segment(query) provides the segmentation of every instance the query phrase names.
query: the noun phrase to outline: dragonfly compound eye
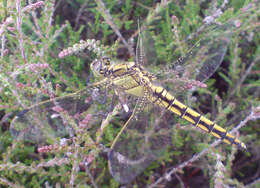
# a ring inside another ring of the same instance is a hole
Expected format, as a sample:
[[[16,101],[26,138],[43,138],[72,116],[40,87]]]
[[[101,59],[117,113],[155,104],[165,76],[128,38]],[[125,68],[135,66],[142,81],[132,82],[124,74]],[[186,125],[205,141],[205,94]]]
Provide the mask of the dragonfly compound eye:
[[[91,69],[93,72],[95,76],[100,76],[102,73],[103,75],[102,70],[104,72],[103,68],[103,64],[100,60],[96,60],[92,62],[91,65]]]
[[[109,66],[110,64],[110,58],[106,57],[105,58],[104,56],[103,61],[106,66]]]
[[[100,75],[101,74],[104,74],[105,73],[103,69],[99,70]]]

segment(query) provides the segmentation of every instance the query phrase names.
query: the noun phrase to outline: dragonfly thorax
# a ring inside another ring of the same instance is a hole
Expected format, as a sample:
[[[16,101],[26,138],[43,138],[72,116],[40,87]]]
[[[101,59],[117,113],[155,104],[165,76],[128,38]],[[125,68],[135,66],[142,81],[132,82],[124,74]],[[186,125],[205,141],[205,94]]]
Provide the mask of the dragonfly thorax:
[[[142,65],[138,64],[135,62],[123,62],[111,63],[109,58],[105,57],[102,58],[94,61],[91,65],[92,70],[95,76],[102,79],[103,78],[108,78],[109,82],[111,82],[110,84],[114,86],[118,92],[119,90],[121,94],[122,93],[125,93],[136,96],[141,97],[145,94],[145,90],[149,90],[153,93],[153,86],[152,82],[157,78],[154,75],[147,71],[145,69]]]

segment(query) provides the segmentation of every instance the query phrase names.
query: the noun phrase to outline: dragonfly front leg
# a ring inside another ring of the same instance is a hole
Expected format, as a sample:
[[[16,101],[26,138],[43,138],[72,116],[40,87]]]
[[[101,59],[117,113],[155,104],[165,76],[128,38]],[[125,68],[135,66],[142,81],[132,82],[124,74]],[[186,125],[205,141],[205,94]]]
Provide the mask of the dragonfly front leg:
[[[137,102],[134,109],[133,110],[132,114],[131,115],[124,125],[121,129],[119,133],[117,135],[113,141],[112,146],[111,144],[111,149],[113,149],[118,139],[123,132],[127,127],[129,124],[133,119],[138,112],[140,112],[141,108],[141,106],[143,106],[144,108],[145,105],[141,105],[145,102],[143,101],[147,101],[142,97],[140,98],[138,98]]]

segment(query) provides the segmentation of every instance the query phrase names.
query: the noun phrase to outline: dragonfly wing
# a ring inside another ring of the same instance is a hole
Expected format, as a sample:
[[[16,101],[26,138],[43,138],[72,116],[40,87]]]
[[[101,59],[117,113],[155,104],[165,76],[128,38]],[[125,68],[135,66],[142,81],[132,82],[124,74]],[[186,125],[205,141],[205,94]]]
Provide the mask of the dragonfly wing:
[[[126,183],[130,182],[148,166],[155,160],[160,156],[162,156],[163,152],[171,142],[171,127],[175,122],[169,122],[169,118],[166,117],[170,115],[168,112],[162,111],[162,109],[152,104],[146,104],[143,108],[143,110],[139,111],[129,120],[128,124],[121,134],[120,136],[111,149],[111,151],[109,154],[109,163],[110,171],[114,178],[121,183]]]
[[[139,31],[138,39],[136,49],[136,62],[142,65],[146,66],[155,63],[155,62],[157,59],[157,55],[156,53],[154,41],[151,34],[149,33],[148,26],[144,24],[143,24]]]
[[[64,96],[55,98],[50,100],[44,101],[31,107],[30,108],[19,113],[17,115],[12,121],[10,130],[12,135],[17,139],[31,141],[38,144],[52,142],[57,138],[66,136],[71,137],[75,134],[75,129],[80,128],[80,125],[84,125],[84,121],[86,123],[86,119],[90,114],[92,118],[89,119],[85,128],[89,128],[95,125],[100,125],[100,122],[107,112],[109,108],[110,97],[106,95],[105,88],[101,88],[84,89],[78,92]],[[107,99],[106,103],[102,104],[102,99],[103,101],[105,97]]]
[[[165,18],[163,16],[150,23],[148,25],[144,25],[145,30],[141,32],[138,41],[140,41],[138,47],[144,51],[145,55],[144,59],[147,60],[145,67],[149,69],[149,71],[157,76],[159,80],[163,80],[160,84],[170,89],[174,93],[182,93],[183,97],[185,95],[190,85],[196,80],[201,82],[205,81],[215,72],[222,62],[231,39],[232,33],[235,28],[234,23],[231,21],[224,24],[214,24],[204,25],[203,29],[190,35],[186,40],[181,41],[173,32],[174,27],[170,26],[167,28],[160,28],[160,22],[166,22]],[[163,66],[158,70],[160,64]]]
[[[76,111],[80,112],[80,110],[85,110],[80,106],[76,106],[80,103],[80,99],[77,99],[77,96],[68,96],[70,97],[59,98],[43,102],[28,109],[19,113],[13,120],[11,124],[11,130],[10,128],[11,133],[14,137],[19,139],[32,141],[38,143],[42,143],[48,139],[66,135],[66,127],[69,128],[69,126],[66,126],[67,122],[63,120],[62,116],[59,111],[58,108],[64,112],[68,110],[68,109],[72,109],[71,113],[76,113]]]
[[[195,79],[202,82],[206,80],[215,72],[222,62],[225,55],[232,36],[232,34],[234,27],[232,27],[232,23],[221,25],[211,25],[205,30],[206,34],[200,39],[194,48],[191,52],[190,58],[185,58],[186,62],[183,62],[183,66],[188,67],[185,69],[191,73],[188,77],[190,79]]]

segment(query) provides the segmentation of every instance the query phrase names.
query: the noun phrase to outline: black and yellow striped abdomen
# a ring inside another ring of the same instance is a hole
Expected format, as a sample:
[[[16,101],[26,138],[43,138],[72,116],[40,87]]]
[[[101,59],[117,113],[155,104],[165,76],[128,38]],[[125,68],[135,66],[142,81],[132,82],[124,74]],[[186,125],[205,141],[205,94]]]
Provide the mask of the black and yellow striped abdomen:
[[[195,126],[200,128],[206,132],[207,132],[217,138],[221,139],[226,143],[230,145],[236,145],[241,148],[246,149],[246,145],[235,137],[229,133],[224,129],[215,123],[188,107],[179,101],[173,96],[169,93],[163,88],[159,86],[152,86],[152,88],[154,95],[152,100],[154,100],[152,102],[164,107],[177,115],[193,124]]]

